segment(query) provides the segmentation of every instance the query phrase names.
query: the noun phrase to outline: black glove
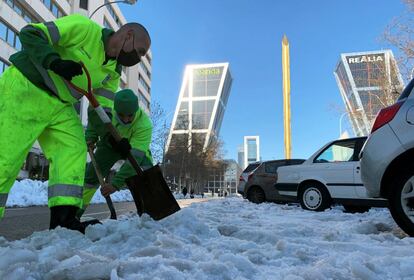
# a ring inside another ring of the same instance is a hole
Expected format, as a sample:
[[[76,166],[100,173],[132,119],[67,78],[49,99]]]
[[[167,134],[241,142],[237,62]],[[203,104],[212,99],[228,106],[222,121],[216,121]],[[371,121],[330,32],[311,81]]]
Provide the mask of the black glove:
[[[122,138],[118,143],[112,136],[112,135],[108,137],[109,143],[110,143],[114,150],[120,154],[122,159],[126,159],[129,153],[132,148],[127,138]]]
[[[51,63],[49,68],[54,72],[65,79],[69,81],[75,76],[80,75],[83,73],[81,64],[78,63],[71,60],[67,60],[57,59]]]

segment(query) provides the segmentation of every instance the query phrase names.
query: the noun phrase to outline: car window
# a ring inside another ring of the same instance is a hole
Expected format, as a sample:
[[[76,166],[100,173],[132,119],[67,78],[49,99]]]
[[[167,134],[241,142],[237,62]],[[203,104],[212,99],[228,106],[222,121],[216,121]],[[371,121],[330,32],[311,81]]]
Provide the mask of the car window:
[[[244,173],[251,172],[257,168],[260,164],[261,163],[251,163],[253,164],[249,164],[243,172]]]
[[[265,163],[265,172],[268,173],[277,173],[277,168],[280,166],[284,165],[284,161],[280,162],[269,162]]]
[[[342,162],[353,161],[354,157],[355,141],[344,141],[342,142],[338,142],[334,143],[325,149],[314,161],[315,163],[338,162]]]

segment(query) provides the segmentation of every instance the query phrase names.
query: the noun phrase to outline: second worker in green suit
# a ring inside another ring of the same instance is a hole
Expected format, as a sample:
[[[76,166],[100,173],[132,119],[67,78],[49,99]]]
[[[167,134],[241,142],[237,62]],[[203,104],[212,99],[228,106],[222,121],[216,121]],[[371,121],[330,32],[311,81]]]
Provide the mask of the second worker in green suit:
[[[118,161],[125,158],[130,150],[140,166],[144,169],[152,166],[152,159],[150,151],[150,146],[152,134],[152,124],[148,115],[139,108],[137,97],[131,89],[126,89],[115,93],[114,106],[112,113],[112,123],[124,139],[117,146],[111,138],[110,134],[106,132],[104,125],[96,125],[100,121],[90,121],[98,117],[93,111],[88,112],[90,120],[85,135],[88,145],[93,146],[96,142],[96,150],[94,154],[99,168],[104,178],[108,176],[113,165]],[[83,209],[77,212],[79,218],[85,211],[99,186],[99,182],[92,163],[88,163],[86,168],[84,189],[83,196]],[[128,161],[126,161],[110,182],[101,187],[101,193],[106,196],[122,188],[125,184],[125,179],[134,176],[136,172]]]

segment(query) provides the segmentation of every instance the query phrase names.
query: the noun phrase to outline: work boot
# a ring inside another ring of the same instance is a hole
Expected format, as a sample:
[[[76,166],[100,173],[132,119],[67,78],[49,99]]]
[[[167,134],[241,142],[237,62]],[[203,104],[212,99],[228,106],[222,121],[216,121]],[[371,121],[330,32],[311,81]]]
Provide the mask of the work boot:
[[[82,223],[76,218],[76,214],[79,208],[72,206],[56,206],[50,208],[51,214],[50,225],[50,229],[54,229],[58,226],[64,227],[72,230],[76,230],[84,234],[86,227],[93,224],[100,223],[99,220],[93,220]]]

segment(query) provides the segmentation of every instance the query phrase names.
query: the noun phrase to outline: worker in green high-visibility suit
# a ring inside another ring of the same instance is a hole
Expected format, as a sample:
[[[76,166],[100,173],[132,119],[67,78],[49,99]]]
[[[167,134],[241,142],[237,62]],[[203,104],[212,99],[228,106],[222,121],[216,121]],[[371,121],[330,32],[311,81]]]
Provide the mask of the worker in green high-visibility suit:
[[[87,89],[87,80],[79,61],[83,62],[90,72],[92,80],[92,87],[99,101],[107,111],[112,109],[114,92],[118,89],[122,65],[129,66],[137,64],[150,47],[150,37],[145,28],[137,23],[125,24],[117,32],[103,28],[96,23],[81,15],[73,15],[60,18],[52,22],[29,24],[21,30],[19,36],[23,49],[10,57],[12,64],[0,77],[0,146],[2,150],[0,154],[0,218],[4,215],[7,196],[23,163],[28,152],[37,139],[43,151],[50,162],[48,193],[48,205],[51,211],[50,229],[60,226],[84,232],[86,225],[81,223],[76,218],[76,213],[83,203],[82,199],[86,158],[86,146],[82,125],[73,105],[83,96],[69,87],[66,81],[70,80],[80,88]]]
[[[123,142],[115,143],[103,124],[99,125],[92,125],[93,121],[89,123],[85,133],[85,137],[87,142],[90,147],[96,146],[96,150],[94,154],[98,166],[104,178],[108,176],[113,165],[118,161],[126,158],[129,152],[134,156],[140,166],[145,170],[153,165],[150,149],[150,145],[152,136],[152,124],[150,119],[146,113],[139,106],[137,97],[132,90],[126,89],[115,93],[114,108],[112,115],[112,123],[123,138]],[[113,178],[100,188],[103,196],[106,196],[121,189],[125,186],[125,180],[137,174],[127,159],[123,164]],[[88,206],[92,198],[99,186],[99,182],[92,163],[90,162],[87,166],[85,176],[85,186],[83,196],[83,208],[77,212],[79,219]],[[91,120],[98,117],[92,111],[89,115]]]

